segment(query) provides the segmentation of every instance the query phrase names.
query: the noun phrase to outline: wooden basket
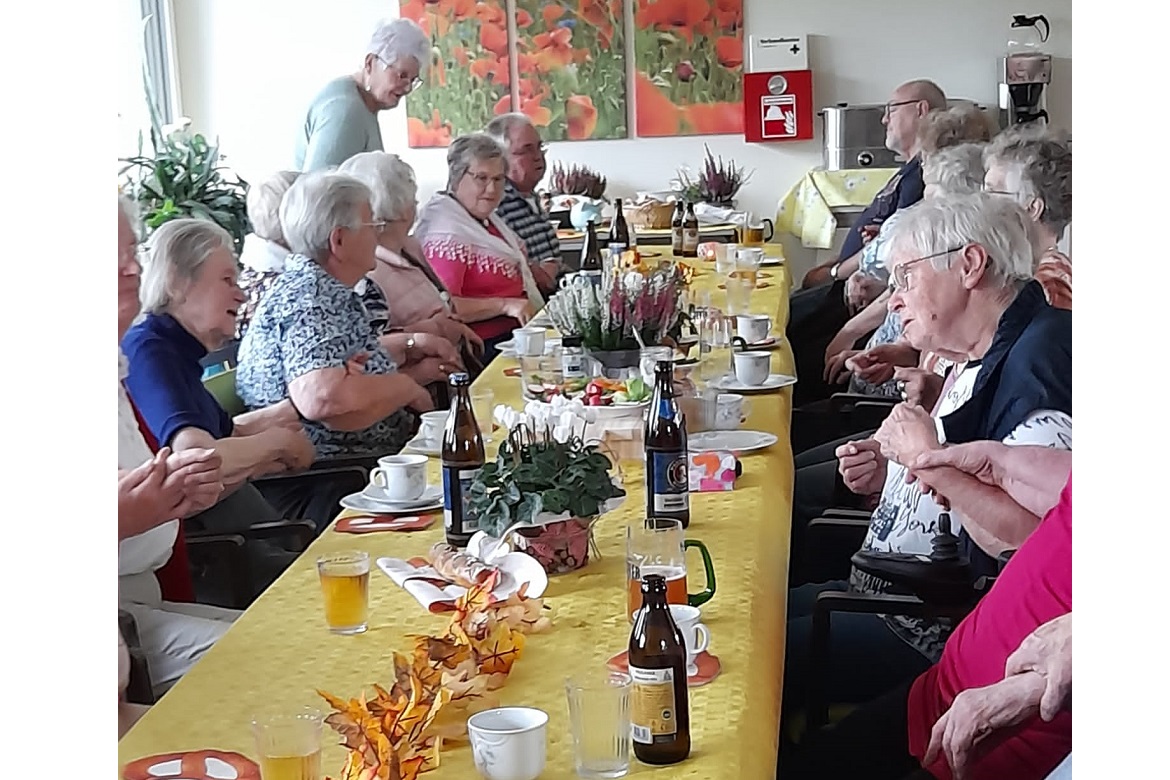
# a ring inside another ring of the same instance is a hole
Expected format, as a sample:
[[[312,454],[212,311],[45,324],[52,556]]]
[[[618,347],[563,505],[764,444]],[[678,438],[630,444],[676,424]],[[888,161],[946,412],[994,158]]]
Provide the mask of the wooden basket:
[[[629,206],[624,209],[627,222],[636,229],[670,229],[675,207],[674,204],[657,201],[651,201],[637,206]]]

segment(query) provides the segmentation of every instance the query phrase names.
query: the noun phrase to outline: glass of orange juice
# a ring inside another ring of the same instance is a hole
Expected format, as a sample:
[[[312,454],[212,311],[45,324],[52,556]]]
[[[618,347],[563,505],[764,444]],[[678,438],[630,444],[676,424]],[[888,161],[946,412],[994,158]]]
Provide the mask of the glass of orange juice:
[[[255,717],[252,724],[262,780],[321,780],[321,741],[323,722],[321,711],[309,708],[303,710]]]
[[[368,626],[368,609],[369,555],[365,552],[353,551],[328,554],[320,557],[317,562],[323,597],[326,623],[332,632],[340,634],[355,634],[365,632]]]

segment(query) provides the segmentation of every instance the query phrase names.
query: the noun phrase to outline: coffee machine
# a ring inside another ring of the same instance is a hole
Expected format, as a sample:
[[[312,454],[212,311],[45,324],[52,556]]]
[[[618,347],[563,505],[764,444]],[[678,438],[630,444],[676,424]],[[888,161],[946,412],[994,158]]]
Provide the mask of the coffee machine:
[[[1013,16],[1007,56],[1000,60],[999,102],[1001,125],[1005,127],[1037,121],[1048,122],[1045,91],[1051,80],[1052,57],[1039,48],[1048,40],[1049,27],[1048,20],[1042,15],[1031,16],[1019,14]]]

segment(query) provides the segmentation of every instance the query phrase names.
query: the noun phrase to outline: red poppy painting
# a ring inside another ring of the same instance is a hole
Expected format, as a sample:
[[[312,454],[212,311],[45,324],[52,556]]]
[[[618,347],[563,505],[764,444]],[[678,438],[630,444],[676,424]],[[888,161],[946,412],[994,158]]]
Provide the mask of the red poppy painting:
[[[638,136],[741,134],[743,130],[743,0],[634,0],[635,125]]]
[[[626,102],[627,98],[623,27],[624,0],[516,0],[516,19],[520,110],[530,117],[545,140],[577,140],[627,138]]]
[[[432,59],[422,85],[407,97],[408,142],[410,147],[445,147],[458,135],[482,130],[495,115],[512,110],[509,62],[510,45],[505,0],[400,0],[400,16],[414,20],[432,40]]]

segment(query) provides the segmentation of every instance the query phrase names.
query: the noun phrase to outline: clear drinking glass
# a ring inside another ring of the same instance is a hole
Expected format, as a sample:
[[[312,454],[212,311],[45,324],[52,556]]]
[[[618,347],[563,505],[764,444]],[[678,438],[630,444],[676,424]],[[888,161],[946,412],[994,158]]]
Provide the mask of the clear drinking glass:
[[[321,773],[322,714],[317,710],[306,708],[301,711],[254,717],[252,724],[262,780],[320,780]]]
[[[368,553],[360,551],[329,554],[319,557],[317,562],[324,603],[325,618],[330,631],[339,634],[357,634],[368,630],[368,588],[370,568]]]
[[[576,772],[581,778],[616,778],[625,776],[629,772],[630,700],[631,678],[626,674],[606,670],[582,674],[567,679],[565,685],[569,710]]]
[[[476,387],[474,383],[469,391],[469,397],[476,420],[480,429],[481,437],[485,443],[490,441],[493,428],[494,393],[488,386]],[[554,360],[559,365],[559,358],[543,356],[537,359],[542,362]]]
[[[665,346],[650,346],[639,351],[639,365],[641,377],[646,384],[653,386],[656,378],[656,366],[659,361],[670,361],[673,356],[673,348]]]
[[[715,267],[716,273],[725,278],[735,270],[738,245],[734,243],[725,243],[716,245],[715,256]]]
[[[733,276],[728,278],[726,283],[727,297],[727,313],[732,316],[750,313],[750,302],[751,294],[756,285],[753,279]]]
[[[725,317],[718,310],[712,309],[707,312],[700,329],[700,354],[699,377],[702,382],[710,382],[721,378],[728,373],[731,359],[730,354],[731,320]]]

